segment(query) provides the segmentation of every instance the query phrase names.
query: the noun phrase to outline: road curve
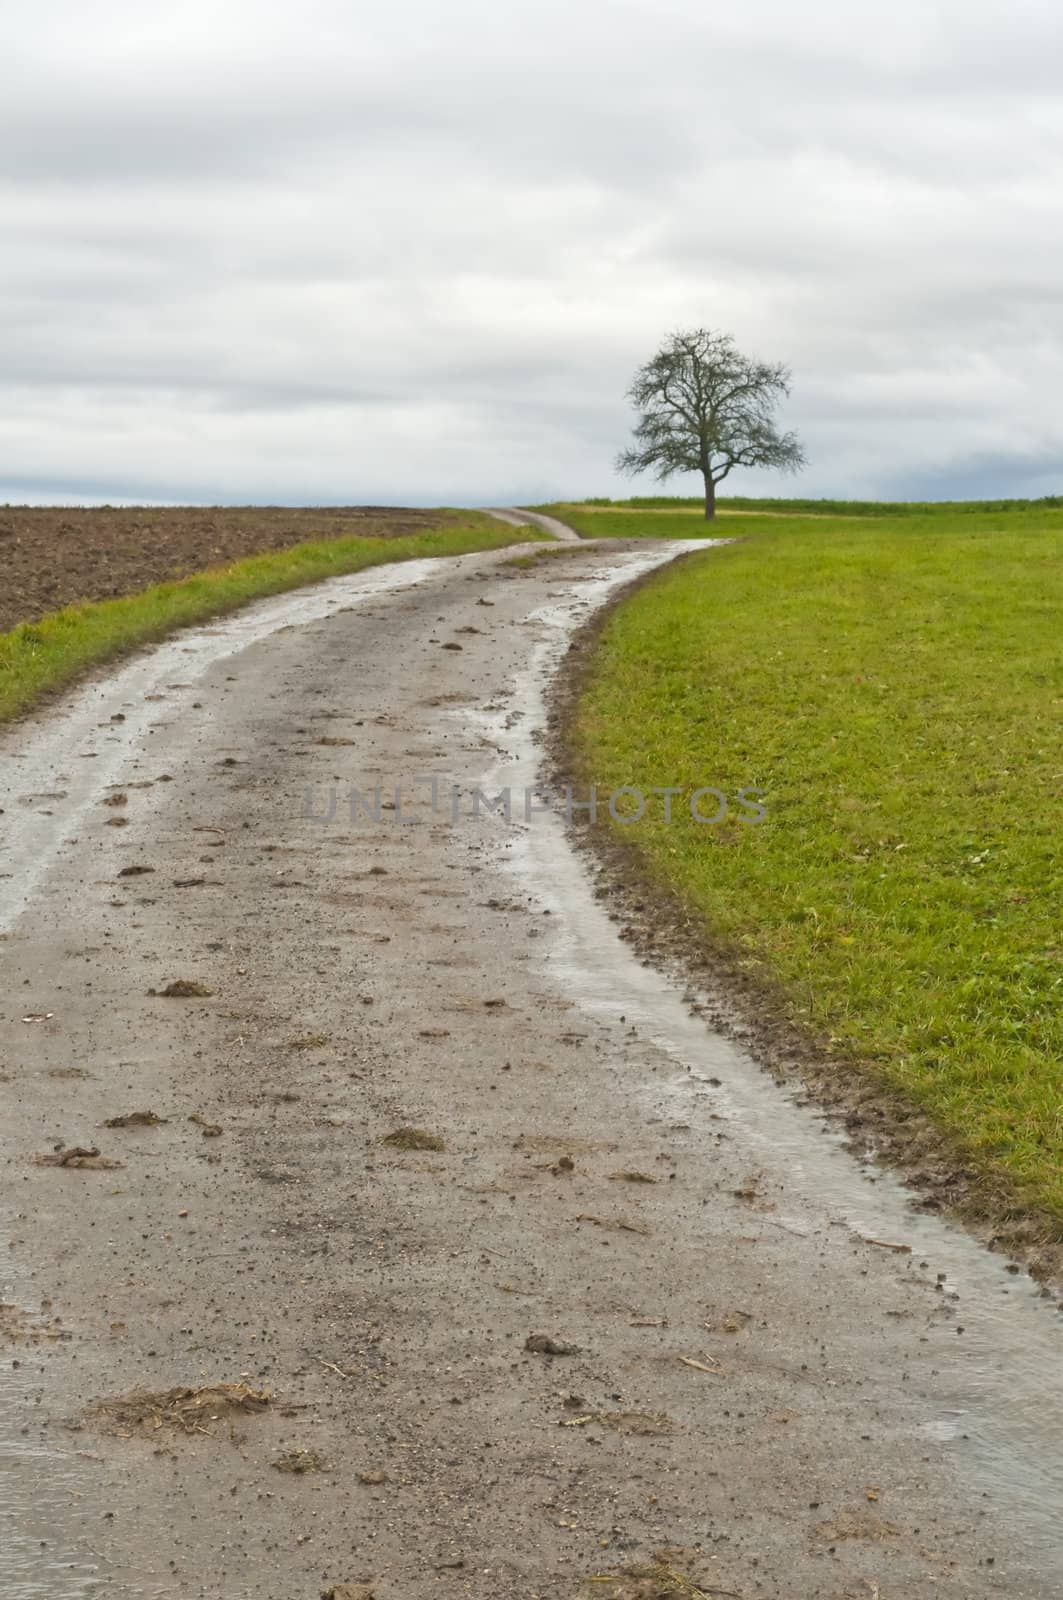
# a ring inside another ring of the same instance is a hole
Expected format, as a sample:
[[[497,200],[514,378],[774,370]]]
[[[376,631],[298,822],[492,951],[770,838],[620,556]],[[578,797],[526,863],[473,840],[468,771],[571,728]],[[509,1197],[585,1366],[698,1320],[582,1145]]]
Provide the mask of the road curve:
[[[537,525],[559,541],[567,543],[582,543],[581,537],[574,529],[558,519],[545,514],[520,508],[491,508],[489,514],[513,526]]]
[[[367,1584],[378,1600],[569,1600],[585,1579],[666,1560],[713,1594],[959,1600],[1063,1595],[1058,1329],[1032,1287],[946,1224],[916,1216],[892,1179],[857,1165],[821,1123],[694,1016],[680,991],[631,956],[553,814],[524,799],[537,774],[543,688],[577,626],[622,585],[689,546],[593,542],[538,560],[533,547],[376,570],[268,602],[167,643],[1,738],[0,1057],[6,1243],[0,1315],[0,1589],[11,1600],[97,1595],[180,1600],[314,1600],[337,1584]],[[175,1427],[172,1391],[226,1383],[270,1396],[246,1413],[213,1402]],[[616,1577],[586,1592],[635,1599],[641,1579]],[[113,1404],[133,1391],[162,1394],[137,1417]]]

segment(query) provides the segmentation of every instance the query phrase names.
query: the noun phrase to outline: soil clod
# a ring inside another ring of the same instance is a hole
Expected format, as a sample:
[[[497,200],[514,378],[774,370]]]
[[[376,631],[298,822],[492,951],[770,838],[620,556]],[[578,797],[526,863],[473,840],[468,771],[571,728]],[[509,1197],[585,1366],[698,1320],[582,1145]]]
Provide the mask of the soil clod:
[[[272,1404],[273,1396],[269,1390],[256,1391],[244,1382],[209,1385],[197,1388],[179,1386],[163,1391],[136,1390],[125,1396],[97,1402],[90,1408],[89,1416],[97,1420],[111,1423],[121,1431],[136,1429],[146,1431],[169,1427],[185,1433],[211,1433],[209,1425],[233,1413],[248,1414],[260,1412]]]
[[[431,1151],[440,1152],[446,1150],[445,1141],[439,1136],[419,1128],[405,1126],[397,1129],[385,1137],[382,1142],[389,1147],[404,1151]]]
[[[74,1146],[69,1148],[59,1147],[55,1152],[34,1156],[35,1165],[76,1169],[115,1170],[121,1167],[122,1163],[103,1156],[98,1148]]]
[[[328,1470],[328,1463],[314,1450],[298,1449],[286,1453],[276,1458],[271,1464],[275,1470],[294,1475],[303,1475]]]
[[[630,1565],[613,1574],[596,1574],[586,1579],[578,1600],[591,1600],[592,1596],[599,1600],[711,1600],[718,1596],[738,1596],[736,1591],[717,1588],[701,1588],[686,1576],[666,1565]]]
[[[572,1356],[580,1353],[580,1346],[557,1340],[549,1335],[540,1333],[527,1336],[524,1347],[529,1352],[546,1354],[552,1356]]]
[[[222,1125],[211,1122],[198,1113],[194,1113],[189,1116],[188,1120],[199,1127],[203,1137],[208,1138],[220,1137],[224,1130]]]

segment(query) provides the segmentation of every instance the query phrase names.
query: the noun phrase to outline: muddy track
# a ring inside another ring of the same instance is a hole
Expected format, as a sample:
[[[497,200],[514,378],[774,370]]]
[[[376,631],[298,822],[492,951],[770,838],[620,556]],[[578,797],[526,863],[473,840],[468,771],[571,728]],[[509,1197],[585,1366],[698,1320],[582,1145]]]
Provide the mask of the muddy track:
[[[4,1222],[8,1240],[0,1298],[0,1571],[12,1600],[108,1595],[183,1600],[314,1600],[337,1584],[367,1584],[379,1600],[579,1596],[587,1576],[681,1569],[710,1593],[768,1597],[1063,1595],[1058,1331],[1033,1285],[940,1221],[915,1215],[898,1183],[852,1156],[620,941],[554,814],[523,811],[540,765],[544,686],[577,626],[619,586],[679,549],[593,543],[519,568],[512,551],[384,569],[279,599],[167,644],[0,741]],[[471,789],[507,786],[514,810],[471,814]],[[592,1583],[588,1595],[669,1593],[651,1578]]]

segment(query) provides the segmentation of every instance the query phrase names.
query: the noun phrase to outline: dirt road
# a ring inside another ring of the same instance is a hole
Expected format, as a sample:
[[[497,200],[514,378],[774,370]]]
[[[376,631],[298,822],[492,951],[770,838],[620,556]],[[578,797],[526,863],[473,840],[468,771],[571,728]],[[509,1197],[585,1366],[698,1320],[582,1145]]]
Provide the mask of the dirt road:
[[[548,554],[503,553],[387,568],[270,602],[166,645],[0,742],[4,1268],[0,1288],[0,1571],[10,1600],[110,1595],[166,1600],[315,1600],[324,1592],[383,1600],[680,1595],[673,1579],[613,1576],[628,1568],[683,1571],[711,1595],[906,1599],[1063,1596],[1058,1315],[1026,1280],[947,1225],[915,1215],[891,1178],[855,1162],[817,1119],[699,1021],[682,995],[634,958],[610,922],[556,815],[523,811],[536,769],[543,689],[575,626],[617,586],[687,547],[596,544]],[[511,788],[513,816],[473,809],[472,789]]]

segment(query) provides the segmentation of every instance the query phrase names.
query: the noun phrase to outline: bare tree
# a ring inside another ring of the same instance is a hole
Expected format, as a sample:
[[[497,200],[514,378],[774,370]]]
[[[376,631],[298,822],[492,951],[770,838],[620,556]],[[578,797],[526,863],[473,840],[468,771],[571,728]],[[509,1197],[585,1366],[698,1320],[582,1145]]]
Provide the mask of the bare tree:
[[[705,329],[674,333],[648,364],[638,370],[627,396],[640,414],[633,430],[635,443],[617,457],[617,468],[630,474],[652,470],[662,483],[676,473],[700,472],[705,484],[705,519],[715,517],[716,487],[735,467],[767,467],[794,473],[806,463],[803,449],[794,433],[780,434],[773,419],[777,404],[790,393],[790,370],[783,365],[763,363],[741,354],[730,336]]]

